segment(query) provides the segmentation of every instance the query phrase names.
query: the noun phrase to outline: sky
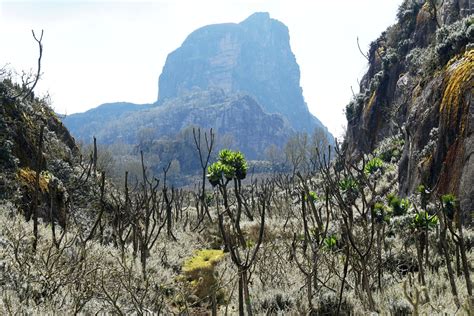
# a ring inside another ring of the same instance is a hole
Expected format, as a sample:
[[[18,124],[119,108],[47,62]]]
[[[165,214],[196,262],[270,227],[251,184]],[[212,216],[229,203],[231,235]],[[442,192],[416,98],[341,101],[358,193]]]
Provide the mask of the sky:
[[[395,22],[396,11],[402,0],[178,0],[128,1],[58,1],[12,1],[0,0],[0,67],[6,64],[18,72],[31,70],[35,73],[38,54],[38,47],[31,34],[33,28],[38,35],[44,29],[42,69],[43,75],[36,89],[36,94],[50,94],[53,109],[58,113],[69,114],[86,111],[103,103],[121,101],[137,103],[154,103],[158,94],[158,79],[168,54],[180,46],[188,34],[200,27],[211,24],[242,21],[254,12],[269,12],[271,16],[287,25],[290,32],[290,43],[301,72],[301,86],[310,111],[322,121],[336,137],[342,137],[346,123],[344,109],[352,97],[351,87],[358,93],[358,83],[367,69],[367,61],[358,50],[357,41],[358,36],[362,50],[367,51],[371,41],[375,40],[387,27]]]

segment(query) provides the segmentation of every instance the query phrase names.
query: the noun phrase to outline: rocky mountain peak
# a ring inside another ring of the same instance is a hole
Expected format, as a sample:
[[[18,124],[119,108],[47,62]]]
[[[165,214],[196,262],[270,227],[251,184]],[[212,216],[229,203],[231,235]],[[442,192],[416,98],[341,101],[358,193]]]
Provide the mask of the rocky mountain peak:
[[[165,100],[177,97],[189,91],[197,88],[203,90],[218,88],[228,93],[242,93],[251,95],[263,108],[268,113],[277,113],[286,117],[295,130],[305,130],[310,132],[316,127],[324,127],[309,111],[304,99],[300,85],[300,70],[290,46],[288,28],[281,22],[271,18],[268,12],[257,12],[238,24],[232,23],[211,25],[203,27],[190,34],[179,48],[169,54],[161,75],[159,79],[159,92],[158,103],[162,104]]]
[[[257,22],[258,23],[265,22],[271,20],[270,15],[268,12],[255,12],[246,19],[239,24],[241,24]]]

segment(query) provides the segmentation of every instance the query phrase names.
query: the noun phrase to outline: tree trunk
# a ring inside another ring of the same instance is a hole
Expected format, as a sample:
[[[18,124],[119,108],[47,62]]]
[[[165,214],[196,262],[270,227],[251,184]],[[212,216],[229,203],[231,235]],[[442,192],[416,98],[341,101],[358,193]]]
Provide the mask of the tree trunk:
[[[466,283],[467,290],[470,297],[472,297],[472,284],[470,276],[469,265],[469,263],[467,257],[466,252],[463,235],[462,225],[459,220],[460,220],[459,216],[458,218],[459,244],[459,248],[460,250],[463,269],[463,271]]]
[[[362,266],[362,284],[364,289],[367,294],[368,301],[369,305],[369,309],[372,311],[375,311],[375,303],[372,296],[367,268],[366,258],[365,260],[365,258],[361,260]]]
[[[36,163],[35,188],[35,192],[33,206],[33,231],[34,235],[33,246],[33,251],[36,252],[37,245],[38,239],[38,209],[40,190],[40,186],[39,184],[40,180],[40,176],[42,165],[42,156],[43,138],[44,126],[42,125],[40,129],[38,141],[38,147]]]
[[[239,285],[238,293],[239,309],[239,316],[243,316],[245,315],[244,308],[245,310],[244,303],[244,295],[243,291],[244,285],[243,276],[243,270],[240,266],[238,269]]]
[[[454,302],[459,309],[460,305],[457,290],[455,282],[453,268],[452,270],[451,263],[451,259],[449,255],[447,242],[446,239],[446,231],[447,229],[446,224],[444,221],[444,216],[440,216],[441,231],[440,234],[440,241],[443,253],[446,263],[448,274],[449,279],[451,288],[451,292],[454,298]]]
[[[424,240],[424,232],[419,232],[419,242],[417,248],[417,254],[419,273],[419,281],[423,286],[426,285],[424,272],[423,261]]]
[[[246,268],[243,272],[243,285],[244,297],[247,311],[247,315],[250,316],[253,314],[252,312],[250,296],[249,292],[248,281],[247,270]]]

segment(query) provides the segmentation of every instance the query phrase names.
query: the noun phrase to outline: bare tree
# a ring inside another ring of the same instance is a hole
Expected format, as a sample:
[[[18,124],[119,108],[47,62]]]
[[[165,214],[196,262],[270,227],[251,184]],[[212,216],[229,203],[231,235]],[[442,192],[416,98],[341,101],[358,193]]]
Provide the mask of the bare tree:
[[[32,93],[38,82],[40,78],[41,72],[41,61],[43,53],[43,47],[42,42],[44,31],[42,30],[39,39],[35,33],[32,29],[32,34],[34,39],[37,43],[39,48],[39,55],[37,63],[37,71],[36,75],[28,75],[24,73],[22,76],[22,91],[17,95],[13,98],[15,99],[22,96],[22,100],[27,99]]]
[[[194,141],[199,157],[201,169],[201,188],[199,194],[200,203],[201,209],[198,208],[198,221],[199,223],[204,216],[204,211],[212,223],[212,219],[206,201],[206,173],[213,150],[215,141],[215,136],[211,127],[209,134],[204,133],[204,140],[205,144],[202,144],[201,130],[199,127],[197,130],[193,127],[193,137]]]
[[[177,240],[175,236],[173,235],[172,230],[173,217],[172,214],[173,204],[175,197],[175,191],[173,187],[171,189],[171,195],[169,195],[169,190],[167,184],[167,174],[169,171],[171,166],[171,162],[169,163],[168,163],[167,167],[163,168],[164,177],[163,186],[162,193],[163,191],[163,200],[165,204],[166,214],[167,232],[167,236],[175,241]]]

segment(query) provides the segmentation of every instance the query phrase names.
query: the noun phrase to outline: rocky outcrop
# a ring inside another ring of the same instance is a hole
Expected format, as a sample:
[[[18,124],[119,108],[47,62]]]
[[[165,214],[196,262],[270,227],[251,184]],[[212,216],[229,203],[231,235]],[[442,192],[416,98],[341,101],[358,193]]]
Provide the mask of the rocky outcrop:
[[[12,83],[10,79],[1,79],[0,84],[0,205],[7,203],[13,203],[29,220],[31,216],[36,193],[38,197],[37,207],[38,216],[49,222],[52,216],[61,225],[65,224],[68,207],[71,198],[75,193],[69,192],[66,186],[75,176],[75,170],[80,152],[69,132],[45,101],[29,96],[25,90]],[[38,167],[41,172],[38,179],[38,192],[36,181],[36,171]],[[41,129],[43,130],[40,153],[39,137]],[[76,193],[84,196],[88,195],[76,189]]]
[[[270,17],[268,13],[255,13],[239,24],[230,23],[206,26],[195,31],[188,36],[181,46],[169,55],[159,80],[159,103],[195,89],[201,89],[218,88],[227,93],[243,93],[251,95],[262,107],[267,113],[279,113],[286,117],[294,129],[312,132],[315,127],[323,127],[320,121],[310,113],[304,100],[300,83],[300,71],[294,55],[290,48],[288,28],[282,23]]]
[[[433,189],[436,194],[454,193],[459,197],[461,206],[467,217],[470,212],[474,211],[474,197],[473,118],[474,52],[470,43],[474,42],[474,19],[469,1],[445,1],[440,4],[431,1],[405,1],[400,7],[398,14],[398,22],[381,35],[371,46],[369,54],[369,69],[361,84],[361,91],[346,108],[348,124],[346,144],[349,154],[357,156],[372,151],[384,138],[397,134],[402,134],[406,140],[399,169],[399,185],[400,193],[406,195],[414,191],[418,185],[423,184]]]

